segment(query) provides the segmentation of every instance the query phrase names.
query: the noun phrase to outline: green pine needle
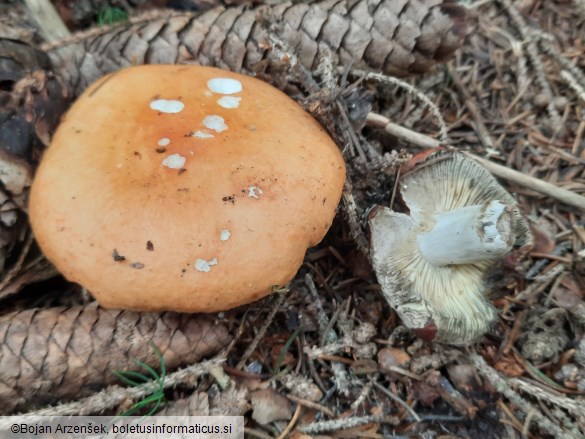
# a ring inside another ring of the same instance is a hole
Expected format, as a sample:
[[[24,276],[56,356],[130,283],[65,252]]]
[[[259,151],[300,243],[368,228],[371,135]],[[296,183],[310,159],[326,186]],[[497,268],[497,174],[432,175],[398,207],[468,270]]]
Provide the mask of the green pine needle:
[[[136,360],[132,361],[147,373],[143,373],[136,371],[114,371],[113,373],[124,383],[129,386],[136,387],[141,386],[153,382],[157,384],[157,388],[151,393],[141,400],[136,403],[128,410],[118,416],[131,416],[145,408],[154,405],[145,416],[150,416],[155,413],[165,399],[164,390],[164,381],[166,377],[166,365],[162,354],[158,348],[151,343],[151,348],[158,358],[160,369],[160,374],[153,368],[142,361]]]
[[[106,5],[99,9],[97,16],[97,22],[98,26],[106,26],[124,22],[128,21],[128,15],[123,9]]]
[[[281,366],[287,351],[289,350],[296,337],[298,336],[303,326],[299,326],[288,339],[280,351],[273,371],[273,375],[279,372]]]

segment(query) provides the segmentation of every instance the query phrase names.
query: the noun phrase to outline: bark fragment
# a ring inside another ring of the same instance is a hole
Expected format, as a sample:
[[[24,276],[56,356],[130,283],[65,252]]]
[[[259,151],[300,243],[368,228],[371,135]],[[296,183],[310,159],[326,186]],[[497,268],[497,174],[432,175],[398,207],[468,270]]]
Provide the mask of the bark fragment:
[[[332,52],[341,64],[382,70],[386,73],[402,76],[426,71],[452,54],[458,47],[465,33],[465,9],[450,0],[313,0],[300,3],[285,2],[274,6],[265,6],[249,9],[242,5],[220,7],[198,14],[167,14],[147,17],[102,31],[91,31],[49,48],[48,52],[59,73],[77,94],[102,75],[130,65],[159,63],[211,65],[234,71],[257,73],[262,69],[269,54],[267,16],[305,68],[315,69],[324,50]]]
[[[35,407],[90,395],[103,386],[117,382],[113,370],[139,370],[133,360],[143,361],[157,370],[160,361],[151,348],[151,342],[161,351],[167,368],[171,370],[183,365],[194,363],[216,352],[229,342],[230,337],[225,327],[215,324],[211,318],[194,315],[171,313],[141,313],[126,311],[106,310],[93,303],[85,306],[34,309],[11,313],[0,317],[0,415],[6,415],[23,408],[31,409]]]

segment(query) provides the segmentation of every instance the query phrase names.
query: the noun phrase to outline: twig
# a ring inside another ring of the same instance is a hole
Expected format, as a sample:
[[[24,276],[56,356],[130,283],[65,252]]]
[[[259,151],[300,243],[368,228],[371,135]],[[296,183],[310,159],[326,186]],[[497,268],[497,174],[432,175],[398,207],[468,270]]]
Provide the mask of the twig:
[[[334,418],[335,414],[332,410],[320,404],[289,394],[287,398],[294,402],[298,404],[306,407],[323,413],[329,417]]]
[[[499,0],[502,4],[524,39],[526,44],[526,49],[531,63],[535,71],[537,80],[541,88],[542,92],[547,98],[549,102],[547,108],[551,122],[551,126],[558,130],[562,128],[561,117],[554,105],[553,92],[544,72],[544,67],[540,58],[538,47],[533,39],[534,33],[530,31],[522,16],[510,0]]]
[[[358,397],[355,401],[351,403],[351,407],[353,410],[357,410],[365,401],[369,394],[374,384],[370,381],[368,381],[363,387]]]
[[[451,68],[450,71],[454,84],[458,90],[463,96],[464,100],[464,104],[475,121],[475,126],[479,138],[483,146],[490,151],[495,150],[495,146],[489,131],[485,125],[480,111],[477,106],[473,97],[468,90],[463,84],[456,70]]]
[[[534,295],[538,294],[542,291],[558,276],[565,271],[566,267],[560,264],[553,268],[548,272],[542,275],[536,277],[532,279],[533,283],[527,288],[515,296],[513,300],[521,301],[525,300]]]
[[[545,181],[526,175],[518,171],[494,163],[482,158],[469,153],[463,153],[477,161],[490,172],[496,176],[504,179],[553,198],[566,204],[580,209],[585,211],[585,197],[554,185]]]
[[[489,381],[492,386],[499,392],[500,392],[527,415],[534,411],[534,421],[541,429],[557,438],[573,438],[578,437],[571,434],[567,434],[560,428],[543,415],[539,410],[515,392],[509,385],[508,381],[486,363],[483,357],[473,352],[469,355],[480,374]]]
[[[255,350],[258,345],[263,338],[273,321],[276,314],[283,303],[286,297],[286,293],[277,293],[277,297],[264,323],[242,356],[242,357],[236,366],[236,369],[242,369],[245,365],[247,361]]]
[[[524,174],[520,172],[492,162],[470,153],[462,152],[469,157],[474,159],[494,175],[537,192],[548,196],[569,205],[585,211],[585,197],[536,178]],[[439,147],[441,143],[427,136],[402,127],[396,131],[397,124],[392,124],[390,120],[379,114],[369,113],[368,120],[370,126],[381,127],[390,134],[394,135],[414,144],[425,148],[432,147]]]
[[[546,391],[523,380],[516,378],[510,378],[508,381],[511,385],[518,388],[524,392],[529,394],[534,397],[545,402],[555,405],[569,412],[576,417],[582,416],[585,412],[585,402],[581,401],[576,401],[572,399],[554,394]]]
[[[401,399],[396,395],[375,381],[370,379],[374,386],[385,394],[394,401],[400,405],[414,418],[416,422],[421,422],[421,418],[418,415],[406,402]]]
[[[501,420],[499,421],[510,426],[521,432],[523,427],[522,425],[510,408],[500,399],[497,404],[500,409],[504,414],[508,416],[509,420]],[[513,435],[509,437],[514,437]]]
[[[340,314],[344,311],[343,304],[341,304],[335,311],[332,316],[328,321],[326,326],[323,328],[323,332],[320,338],[320,346],[324,346],[327,343],[335,344],[338,337],[336,332],[332,329],[339,318]]]
[[[540,46],[545,53],[550,56],[561,65],[563,69],[569,72],[577,79],[581,86],[585,86],[585,75],[582,70],[561,54],[559,48],[554,46],[553,43],[556,39],[555,37],[540,30],[532,29],[532,34],[539,39]],[[585,2],[581,0],[584,6]]]
[[[577,80],[573,74],[567,70],[562,70],[560,74],[561,76],[568,84],[577,94],[581,100],[585,102],[585,90],[581,84]]]
[[[534,411],[530,411],[532,412],[528,413],[525,419],[524,424],[522,430],[522,437],[528,437],[530,429],[530,425],[533,418],[536,412]]]
[[[335,342],[326,344],[323,346],[311,348],[306,348],[305,352],[308,358],[312,359],[316,358],[327,359],[327,356],[334,355],[344,350],[346,344],[342,341],[337,341]]]
[[[320,297],[313,279],[310,273],[305,274],[305,283],[311,295],[314,304],[317,309],[318,315],[318,319],[319,331],[321,335],[321,338],[327,340],[331,337],[335,338],[335,335],[332,333],[330,337],[327,330],[329,319],[323,307],[323,304]]]
[[[357,427],[366,424],[374,422],[381,422],[388,423],[392,425],[399,425],[399,419],[393,416],[375,415],[370,416],[367,416],[344,418],[327,421],[315,422],[305,425],[299,428],[300,432],[308,434],[315,434],[329,431],[333,431]]]
[[[385,130],[389,134],[400,139],[424,148],[433,148],[441,146],[441,142],[424,134],[419,133],[394,123],[384,116],[376,113],[369,113],[367,117],[367,125],[371,127],[380,128]]]
[[[438,122],[440,131],[440,142],[444,143],[448,143],[448,130],[444,119],[440,111],[436,105],[423,93],[410,84],[406,82],[396,78],[377,73],[368,72],[352,68],[351,73],[359,76],[363,76],[367,79],[374,79],[380,82],[383,82],[399,86],[422,101],[429,109]]]
[[[336,361],[331,361],[331,368],[334,374],[333,381],[336,385],[338,393],[347,397],[350,393],[351,382],[348,375],[343,363]]]
[[[41,422],[43,416],[83,416],[103,412],[129,400],[135,401],[143,398],[159,388],[161,383],[151,381],[141,386],[135,387],[124,387],[116,385],[111,386],[89,397],[76,401],[21,414],[27,417],[27,422],[36,423]],[[165,389],[173,388],[180,384],[187,383],[193,385],[195,380],[204,375],[208,374],[210,369],[223,363],[224,359],[213,359],[192,365],[167,375],[163,383]],[[0,430],[7,429],[11,425],[9,418],[4,420],[0,419]]]
[[[292,418],[287,426],[278,437],[278,439],[283,439],[287,438],[290,432],[291,432],[299,418],[302,411],[302,405],[298,404],[294,414]]]
[[[350,235],[356,244],[358,249],[365,255],[369,255],[369,245],[364,231],[360,224],[357,205],[353,196],[352,185],[349,176],[347,176],[342,196],[343,209],[347,216],[347,219],[350,230]]]
[[[540,259],[534,263],[532,267],[526,272],[525,278],[531,280],[535,278],[539,273],[549,262],[547,259]],[[565,241],[556,246],[551,253],[551,254],[556,256],[560,256],[567,252],[572,245],[570,241]]]

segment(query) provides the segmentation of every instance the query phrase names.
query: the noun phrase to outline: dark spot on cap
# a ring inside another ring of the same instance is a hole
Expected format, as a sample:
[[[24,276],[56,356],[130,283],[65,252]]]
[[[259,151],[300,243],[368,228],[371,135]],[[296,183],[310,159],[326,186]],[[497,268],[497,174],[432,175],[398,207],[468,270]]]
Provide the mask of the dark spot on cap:
[[[118,262],[125,261],[126,259],[126,257],[119,254],[118,250],[116,249],[115,248],[112,252],[112,257],[114,261]]]
[[[227,203],[228,202],[232,202],[230,203],[235,204],[235,197],[232,193],[232,195],[226,196],[225,195],[222,199],[223,202]]]
[[[132,153],[140,159],[142,159],[142,156],[140,152],[136,151],[135,151]]]
[[[185,168],[181,168],[180,170],[179,168],[178,175],[181,175],[187,171],[187,169]]]
[[[158,147],[154,150],[158,153],[164,153],[166,152],[166,148],[164,147]]]
[[[149,251],[154,251],[154,246],[152,242],[152,241],[148,240],[150,241],[147,241],[146,245],[146,249]]]
[[[135,263],[130,264],[130,267],[137,269],[141,269],[144,268],[145,265],[144,264],[139,262],[135,262]]]

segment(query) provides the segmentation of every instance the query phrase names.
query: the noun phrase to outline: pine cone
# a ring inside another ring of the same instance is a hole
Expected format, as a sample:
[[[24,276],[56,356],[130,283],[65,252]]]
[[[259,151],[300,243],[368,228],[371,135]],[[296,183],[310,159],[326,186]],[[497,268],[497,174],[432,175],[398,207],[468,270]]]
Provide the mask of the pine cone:
[[[220,350],[229,342],[230,338],[225,327],[214,324],[211,318],[194,315],[171,313],[142,313],[126,311],[106,310],[93,303],[85,306],[34,309],[10,313],[0,317],[0,415],[7,415],[20,408],[30,409],[38,405],[55,403],[92,394],[99,388],[117,381],[114,370],[139,370],[133,359],[144,362],[156,369],[160,369],[159,360],[152,348],[151,343],[160,350],[168,370],[193,363]]]
[[[337,56],[340,63],[370,68],[401,76],[426,71],[452,54],[458,47],[465,33],[465,9],[450,0],[315,0],[303,3],[285,3],[248,9],[244,6],[220,7],[198,14],[178,14],[143,18],[108,30],[88,32],[49,48],[48,52],[59,72],[77,95],[100,76],[126,66],[157,63],[213,65],[230,70],[258,73],[270,56],[269,43],[270,32],[277,32],[305,68],[314,69],[325,50]]]

